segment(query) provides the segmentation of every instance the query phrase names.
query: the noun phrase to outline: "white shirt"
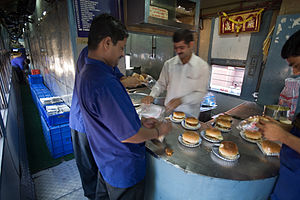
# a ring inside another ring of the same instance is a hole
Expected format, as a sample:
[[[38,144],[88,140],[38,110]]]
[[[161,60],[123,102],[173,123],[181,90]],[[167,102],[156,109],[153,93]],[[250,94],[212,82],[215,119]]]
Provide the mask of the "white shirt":
[[[167,90],[166,98],[164,104],[166,105],[171,100],[175,98],[181,98],[182,104],[175,109],[177,111],[181,111],[191,115],[198,118],[200,110],[200,104],[203,98],[207,92],[207,87],[210,75],[210,68],[208,64],[202,59],[194,54],[192,54],[191,58],[188,63],[184,64],[181,61],[178,55],[170,59],[165,62],[158,80],[152,89],[150,96],[155,98],[159,96],[163,91]]]

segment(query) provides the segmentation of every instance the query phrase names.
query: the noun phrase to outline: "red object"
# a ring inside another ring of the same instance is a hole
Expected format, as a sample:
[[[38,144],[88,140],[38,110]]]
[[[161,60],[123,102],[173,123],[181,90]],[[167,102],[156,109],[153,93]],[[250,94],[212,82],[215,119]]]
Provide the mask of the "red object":
[[[40,74],[40,70],[38,69],[32,69],[31,72],[32,75],[35,75]]]

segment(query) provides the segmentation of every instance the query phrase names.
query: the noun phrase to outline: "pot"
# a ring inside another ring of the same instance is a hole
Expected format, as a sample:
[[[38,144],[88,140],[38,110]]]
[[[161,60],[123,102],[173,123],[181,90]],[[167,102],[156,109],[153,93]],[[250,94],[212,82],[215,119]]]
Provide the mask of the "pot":
[[[291,108],[283,106],[277,105],[265,105],[264,108],[264,115],[269,116],[275,119],[275,120],[279,120],[281,118],[286,118],[288,117],[288,113],[290,109]]]

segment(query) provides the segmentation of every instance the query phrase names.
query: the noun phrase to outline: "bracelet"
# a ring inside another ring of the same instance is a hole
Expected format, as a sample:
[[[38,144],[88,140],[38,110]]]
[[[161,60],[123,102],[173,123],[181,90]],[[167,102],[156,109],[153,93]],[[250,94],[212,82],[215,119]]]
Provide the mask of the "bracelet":
[[[158,138],[160,134],[159,135],[159,130],[156,126],[155,128],[157,132],[157,138]]]

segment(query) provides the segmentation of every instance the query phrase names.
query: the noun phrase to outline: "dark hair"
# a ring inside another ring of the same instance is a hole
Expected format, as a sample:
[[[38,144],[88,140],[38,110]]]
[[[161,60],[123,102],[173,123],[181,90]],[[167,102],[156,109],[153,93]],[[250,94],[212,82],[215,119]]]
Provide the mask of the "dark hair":
[[[103,14],[99,15],[94,18],[90,27],[90,31],[88,37],[88,50],[93,50],[97,49],[98,44],[106,37],[111,37],[113,44],[116,45],[118,41],[123,40],[128,37],[128,33],[126,28],[121,22],[110,15],[106,14]]]
[[[189,42],[193,41],[193,34],[190,30],[186,29],[181,29],[177,31],[173,34],[173,42],[176,43],[182,41],[186,42],[185,43],[185,44],[189,44]]]
[[[293,57],[300,56],[300,30],[299,30],[293,34],[285,43],[281,51],[281,54],[282,58],[286,59],[293,56]]]

